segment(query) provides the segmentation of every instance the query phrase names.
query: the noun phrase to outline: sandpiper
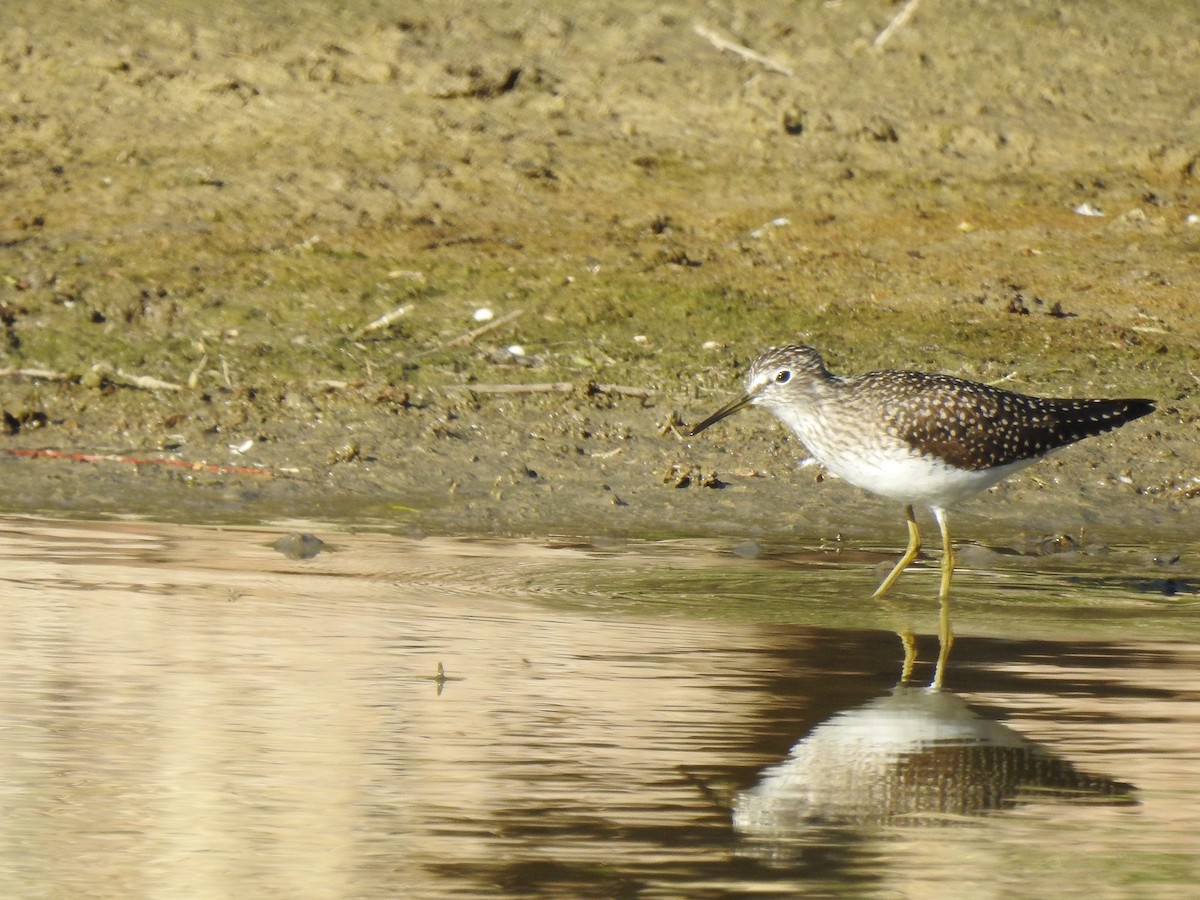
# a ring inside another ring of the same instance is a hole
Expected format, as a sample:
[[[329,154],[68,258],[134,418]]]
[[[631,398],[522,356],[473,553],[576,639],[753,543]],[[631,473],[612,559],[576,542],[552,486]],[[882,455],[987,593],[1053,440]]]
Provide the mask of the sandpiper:
[[[745,393],[692,428],[692,436],[751,403],[766,408],[791,428],[811,453],[830,472],[863,489],[905,503],[909,537],[907,549],[873,595],[884,596],[916,556],[922,543],[912,507],[929,506],[940,528],[943,548],[940,596],[944,603],[949,593],[954,561],[946,509],[1067,445],[1109,431],[1154,411],[1154,401],[1143,399],[1059,399],[1028,396],[945,375],[895,370],[878,371],[854,377],[830,374],[818,352],[809,346],[787,346],[768,350],[752,363],[747,376]]]

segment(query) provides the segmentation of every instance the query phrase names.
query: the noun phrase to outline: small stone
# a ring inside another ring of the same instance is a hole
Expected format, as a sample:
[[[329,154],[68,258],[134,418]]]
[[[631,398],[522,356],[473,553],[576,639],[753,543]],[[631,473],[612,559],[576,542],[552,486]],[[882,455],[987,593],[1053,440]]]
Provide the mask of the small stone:
[[[273,549],[292,559],[309,559],[328,549],[328,545],[312,534],[293,532],[277,540],[273,545]]]
[[[762,545],[757,540],[748,540],[734,546],[732,549],[734,555],[744,559],[755,560],[761,558],[763,551]]]

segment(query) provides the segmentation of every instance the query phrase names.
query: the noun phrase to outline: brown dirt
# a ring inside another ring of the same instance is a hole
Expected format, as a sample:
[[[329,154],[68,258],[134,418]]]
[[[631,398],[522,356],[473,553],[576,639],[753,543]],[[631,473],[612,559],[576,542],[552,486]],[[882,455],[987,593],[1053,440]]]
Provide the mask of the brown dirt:
[[[837,372],[891,366],[941,370],[1034,393],[1158,397],[1160,413],[1041,465],[981,507],[1006,527],[1073,530],[1090,521],[1166,535],[1194,535],[1200,466],[1200,268],[1200,105],[1200,34],[1188,4],[1097,2],[991,4],[930,0],[879,50],[871,42],[900,7],[876,0],[757,8],[736,3],[707,4],[600,2],[552,13],[516,3],[161,2],[154,4],[8,0],[0,11],[0,192],[0,403],[5,425],[0,447],[153,455],[272,468],[275,478],[0,456],[0,509],[135,514],[202,520],[318,517],[446,530],[541,533],[838,533],[864,509],[896,513],[846,487],[791,473],[799,452],[765,416],[745,414],[699,440],[683,440],[677,423],[696,420],[736,388],[746,363],[763,346],[801,339],[822,348]],[[523,394],[472,393],[472,384],[563,382],[570,391]],[[782,64],[791,75],[715,47],[697,24]],[[473,337],[478,307],[515,318]],[[181,389],[132,387],[121,373],[160,379]],[[384,329],[363,328],[398,306],[409,308]],[[649,399],[596,385],[652,389]]]

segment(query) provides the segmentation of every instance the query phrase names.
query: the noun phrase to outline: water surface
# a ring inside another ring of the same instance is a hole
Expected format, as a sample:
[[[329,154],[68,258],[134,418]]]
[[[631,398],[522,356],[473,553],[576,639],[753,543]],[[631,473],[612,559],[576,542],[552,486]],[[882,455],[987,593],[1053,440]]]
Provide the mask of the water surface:
[[[957,640],[941,694],[924,690],[936,650],[936,566],[908,574],[888,607],[869,600],[877,567],[859,557],[804,553],[745,560],[711,545],[486,542],[341,533],[316,526],[238,529],[0,518],[0,584],[6,603],[0,642],[0,895],[15,897],[155,897],[824,896],[1190,896],[1200,876],[1200,701],[1198,601],[1186,578],[1161,583],[1120,553],[1092,562],[963,573],[954,599]],[[311,559],[289,559],[271,545],[290,530],[313,530],[331,546]],[[897,686],[902,653],[895,629],[916,629],[921,653],[913,685]]]

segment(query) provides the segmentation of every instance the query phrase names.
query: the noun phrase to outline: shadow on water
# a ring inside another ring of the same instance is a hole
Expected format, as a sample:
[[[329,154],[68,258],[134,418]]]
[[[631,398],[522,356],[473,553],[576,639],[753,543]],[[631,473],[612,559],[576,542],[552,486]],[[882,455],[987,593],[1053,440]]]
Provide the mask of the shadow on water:
[[[780,621],[769,579],[715,566],[700,552],[563,547],[324,534],[325,548],[305,559],[275,548],[281,531],[0,521],[0,587],[6,599],[6,626],[0,638],[0,804],[0,894],[125,896],[153,891],[176,896],[421,897],[832,895],[846,890],[947,898],[987,888],[1058,897],[1139,883],[1182,892],[1200,875],[1193,840],[1200,823],[1198,641],[1184,629],[1178,641],[1130,634],[1128,616],[1090,616],[1086,636],[1047,637],[1015,616],[1010,639],[978,632],[979,596],[955,610],[958,636],[943,692],[897,683],[904,659],[884,616],[831,569],[793,574],[778,598],[794,618]],[[926,677],[933,638],[925,635],[917,673]]]

